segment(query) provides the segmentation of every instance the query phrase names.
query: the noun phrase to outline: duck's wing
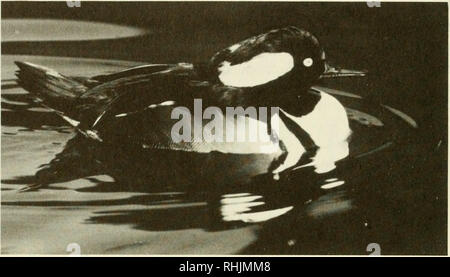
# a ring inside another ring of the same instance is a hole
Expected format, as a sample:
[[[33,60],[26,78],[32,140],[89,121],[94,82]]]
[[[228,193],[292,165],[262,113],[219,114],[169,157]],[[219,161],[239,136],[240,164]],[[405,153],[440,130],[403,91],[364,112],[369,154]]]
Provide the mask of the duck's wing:
[[[120,71],[108,74],[103,74],[92,77],[90,80],[99,82],[99,83],[105,83],[113,81],[122,78],[130,77],[138,75],[150,74],[167,70],[169,70],[178,66],[177,64],[146,64],[130,68]]]
[[[241,101],[245,92],[241,89],[232,87],[220,86],[203,81],[196,80],[191,72],[182,70],[175,72],[167,72],[136,76],[132,78],[122,78],[100,86],[91,91],[91,95],[86,95],[82,97],[100,97],[97,102],[103,101],[101,97],[112,100],[104,104],[99,111],[97,104],[95,112],[96,117],[82,122],[89,122],[82,129],[88,136],[104,143],[127,147],[132,145],[146,149],[170,149],[201,152],[219,151],[224,152],[249,152],[251,148],[258,148],[255,152],[259,151],[259,146],[254,143],[243,144],[239,147],[232,143],[206,143],[188,140],[176,141],[171,135],[175,124],[183,124],[183,133],[191,139],[196,131],[190,127],[199,124],[207,125],[210,120],[196,118],[203,115],[203,108],[200,113],[195,111],[194,99],[202,99],[202,107],[210,107],[237,106],[234,104]],[[217,119],[214,113],[214,118],[227,126],[225,118]]]
[[[108,115],[133,112],[141,110],[151,105],[158,104],[167,101],[175,101],[181,103],[186,99],[191,99],[197,95],[201,95],[201,91],[198,87],[207,87],[211,85],[207,82],[198,81],[198,76],[193,66],[189,64],[179,64],[168,67],[164,67],[164,70],[154,71],[147,68],[137,68],[130,71],[120,73],[114,76],[104,77],[103,79],[111,78],[113,80],[105,82],[90,89],[78,98],[76,104],[76,109],[79,113],[78,118],[81,118],[82,127],[89,128]],[[143,74],[132,74],[139,72]]]
[[[92,77],[76,76],[71,76],[72,79],[82,84],[88,88],[93,88],[102,84],[106,83],[122,78],[132,77],[137,75],[150,74],[162,71],[169,70],[177,66],[177,64],[145,64],[137,66],[118,71],[96,75]]]
[[[184,106],[171,101],[167,101],[159,104],[154,104],[141,109],[125,113],[108,112],[89,130],[94,138],[106,144],[115,145],[121,148],[138,149],[145,151],[160,149],[180,150],[189,152],[206,153],[214,152],[240,154],[261,154],[278,155],[278,144],[270,136],[267,130],[267,122],[248,116],[235,115],[230,117],[223,113],[214,111],[212,115],[213,121],[203,114],[204,110],[197,105],[188,105]],[[228,138],[230,132],[240,137],[243,131],[244,137],[242,141]],[[251,135],[258,136],[259,139],[251,140]],[[205,108],[211,106],[201,105]]]

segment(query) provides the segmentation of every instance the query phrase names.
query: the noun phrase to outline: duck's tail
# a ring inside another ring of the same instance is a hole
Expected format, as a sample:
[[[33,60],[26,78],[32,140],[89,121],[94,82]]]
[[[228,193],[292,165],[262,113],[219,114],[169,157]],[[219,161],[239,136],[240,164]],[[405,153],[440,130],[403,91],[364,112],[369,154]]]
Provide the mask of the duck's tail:
[[[52,69],[26,62],[20,62],[16,61],[15,64],[20,68],[16,73],[18,80],[18,84],[31,93],[34,97],[40,101],[42,105],[51,109],[73,126],[76,127],[79,123],[76,117],[75,99],[88,89],[81,83],[71,78],[62,75]]]

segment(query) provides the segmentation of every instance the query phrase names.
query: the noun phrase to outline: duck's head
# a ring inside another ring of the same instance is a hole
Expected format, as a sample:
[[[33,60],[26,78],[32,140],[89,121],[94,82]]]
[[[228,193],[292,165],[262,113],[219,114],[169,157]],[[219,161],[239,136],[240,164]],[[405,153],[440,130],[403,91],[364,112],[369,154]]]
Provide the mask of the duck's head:
[[[325,53],[316,37],[309,32],[292,26],[280,29],[272,30],[266,33],[244,40],[216,53],[210,60],[210,65],[218,79],[224,85],[236,87],[266,87],[283,88],[287,87],[301,89],[306,89],[310,87],[321,78],[334,77],[364,76],[366,72],[333,68],[327,63]]]

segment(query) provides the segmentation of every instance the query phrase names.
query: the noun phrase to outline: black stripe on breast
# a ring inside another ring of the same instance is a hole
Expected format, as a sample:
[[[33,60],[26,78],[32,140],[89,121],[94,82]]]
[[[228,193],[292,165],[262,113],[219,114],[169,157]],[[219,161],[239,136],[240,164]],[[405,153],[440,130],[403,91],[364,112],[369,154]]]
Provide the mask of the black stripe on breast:
[[[298,138],[300,142],[306,150],[309,150],[317,148],[317,147],[310,135],[294,121],[287,116],[286,115],[282,110],[279,110],[279,116],[290,132],[292,133]]]

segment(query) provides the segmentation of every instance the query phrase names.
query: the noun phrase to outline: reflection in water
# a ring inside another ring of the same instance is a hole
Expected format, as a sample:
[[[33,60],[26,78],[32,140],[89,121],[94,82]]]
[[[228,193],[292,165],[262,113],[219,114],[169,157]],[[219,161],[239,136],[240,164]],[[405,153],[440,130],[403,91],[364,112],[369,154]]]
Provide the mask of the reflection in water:
[[[142,29],[117,25],[111,24],[70,20],[38,19],[4,19],[1,26],[2,36],[2,42],[25,41],[62,41],[67,40],[72,41],[91,40],[132,37],[145,34],[147,31]]]
[[[289,207],[278,209],[266,211],[256,212],[251,213],[252,207],[260,206],[266,203],[260,200],[264,196],[247,196],[251,194],[245,193],[240,194],[228,194],[222,196],[221,205],[220,211],[222,215],[224,221],[240,221],[248,223],[262,222],[283,215],[289,211],[294,207]],[[254,201],[259,199],[259,201]]]
[[[318,149],[315,156],[313,157],[311,162],[307,164],[298,166],[293,169],[294,170],[304,167],[311,166],[315,167],[315,172],[319,174],[325,173],[331,171],[336,168],[336,162],[343,159],[349,155],[349,150],[348,141],[343,141],[333,145],[321,148]]]
[[[313,202],[309,204],[306,212],[310,216],[315,217],[319,217],[333,214],[337,213],[341,213],[348,210],[352,208],[352,200],[348,199],[346,193],[341,191],[337,193],[326,194],[320,197]]]

